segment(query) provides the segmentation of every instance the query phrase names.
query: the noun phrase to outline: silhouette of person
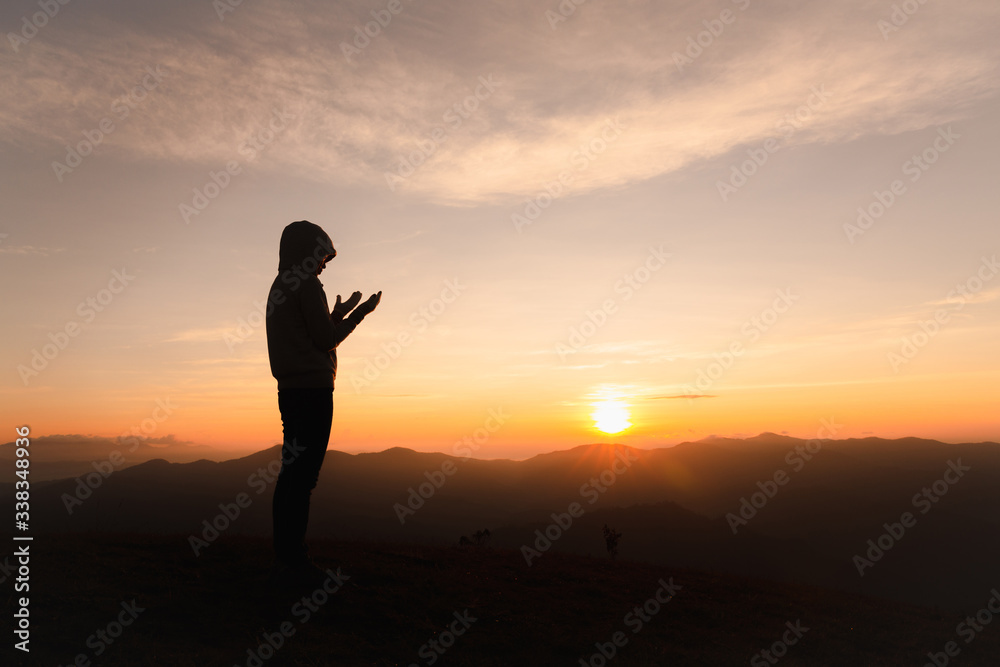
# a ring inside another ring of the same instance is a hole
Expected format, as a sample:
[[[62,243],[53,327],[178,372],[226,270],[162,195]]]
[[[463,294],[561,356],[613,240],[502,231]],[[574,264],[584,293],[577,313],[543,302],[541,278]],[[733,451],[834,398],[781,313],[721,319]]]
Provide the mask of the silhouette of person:
[[[317,279],[327,263],[337,255],[330,238],[321,227],[305,220],[291,223],[284,228],[280,241],[278,274],[271,286],[266,313],[266,333],[270,369],[278,384],[278,403],[283,428],[282,463],[273,495],[273,544],[279,574],[299,583],[321,581],[326,575],[309,560],[305,543],[311,494],[316,485],[330,437],[333,411],[333,392],[337,366],[336,348],[380,302],[381,291],[361,303],[361,292],[354,292],[343,304],[339,294],[331,312],[322,283]]]

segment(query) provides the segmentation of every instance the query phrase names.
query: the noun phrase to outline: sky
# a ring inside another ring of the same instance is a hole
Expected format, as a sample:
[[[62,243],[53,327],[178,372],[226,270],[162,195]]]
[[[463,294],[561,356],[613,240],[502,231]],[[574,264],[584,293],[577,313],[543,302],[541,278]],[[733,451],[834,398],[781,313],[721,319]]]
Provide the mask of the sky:
[[[467,437],[481,458],[519,458],[597,441],[657,448],[712,435],[746,437],[769,431],[801,437],[927,437],[950,442],[1000,440],[1000,395],[997,155],[1000,151],[1000,7],[994,0],[815,3],[745,0],[711,2],[378,0],[337,2],[11,2],[0,7],[0,149],[3,402],[8,428],[28,423],[34,435],[143,433],[250,453],[282,440],[260,306],[275,275],[280,230],[293,220],[308,219],[328,231],[339,253],[320,277],[329,296],[383,291],[381,306],[340,346],[331,448],[354,453],[400,447],[451,453]],[[631,426],[613,435],[596,428],[617,414]]]

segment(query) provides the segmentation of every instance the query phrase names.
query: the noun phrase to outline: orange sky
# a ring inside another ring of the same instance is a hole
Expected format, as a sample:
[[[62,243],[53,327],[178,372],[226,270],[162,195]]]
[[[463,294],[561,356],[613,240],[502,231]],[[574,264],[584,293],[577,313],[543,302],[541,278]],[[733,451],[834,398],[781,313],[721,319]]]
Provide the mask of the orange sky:
[[[0,51],[0,82],[19,93],[0,100],[0,127],[5,213],[0,233],[0,272],[5,288],[1,391],[11,426],[28,422],[36,435],[76,433],[115,436],[131,429],[249,452],[280,441],[280,424],[258,306],[275,274],[280,230],[291,220],[310,219],[330,232],[339,254],[322,276],[328,295],[384,291],[381,307],[340,347],[332,447],[353,452],[401,446],[442,452],[484,427],[493,409],[506,415],[476,456],[515,458],[601,440],[652,448],[716,434],[751,436],[765,430],[812,438],[824,418],[843,425],[836,437],[915,435],[951,441],[1000,440],[998,227],[995,157],[1000,149],[997,5],[991,0],[925,5],[899,30],[884,30],[892,3],[808,3],[790,9],[762,3],[588,3],[554,27],[536,2],[414,2],[350,59],[340,46],[370,19],[366,3],[244,5],[220,18],[208,3],[67,10],[24,44]],[[612,436],[593,428],[594,403],[609,397],[626,404],[633,427]],[[711,40],[698,34],[726,6],[736,19]],[[34,5],[12,2],[0,11],[10,31]],[[688,38],[710,42],[687,61]]]

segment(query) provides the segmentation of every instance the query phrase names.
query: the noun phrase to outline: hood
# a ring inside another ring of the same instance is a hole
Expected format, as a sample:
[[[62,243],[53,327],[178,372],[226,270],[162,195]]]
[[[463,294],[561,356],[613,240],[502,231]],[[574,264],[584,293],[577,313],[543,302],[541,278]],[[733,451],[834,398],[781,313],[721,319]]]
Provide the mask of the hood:
[[[281,236],[279,250],[279,271],[290,269],[298,266],[311,275],[326,256],[336,254],[330,238],[322,228],[308,221],[303,220],[288,224],[284,229]]]

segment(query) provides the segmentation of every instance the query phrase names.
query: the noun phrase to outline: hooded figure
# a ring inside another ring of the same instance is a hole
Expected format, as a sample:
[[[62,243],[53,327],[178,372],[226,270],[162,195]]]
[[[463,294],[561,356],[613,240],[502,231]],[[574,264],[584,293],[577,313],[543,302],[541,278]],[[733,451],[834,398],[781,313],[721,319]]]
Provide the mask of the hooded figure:
[[[336,348],[354,329],[367,313],[354,312],[346,319],[342,308],[331,313],[323,287],[317,276],[328,260],[336,256],[332,241],[322,228],[308,221],[297,221],[286,226],[280,239],[278,275],[274,280],[268,300],[266,326],[269,359],[272,374],[277,380],[279,389],[298,387],[333,388],[337,365]]]
[[[275,488],[272,505],[274,549],[280,567],[279,574],[291,576],[292,583],[314,584],[323,580],[325,573],[309,561],[304,542],[308,520],[311,491],[315,487],[329,441],[333,410],[332,396],[337,367],[336,348],[379,303],[381,291],[359,305],[362,293],[356,292],[342,304],[339,295],[331,313],[323,287],[318,278],[326,263],[337,255],[330,238],[319,226],[307,221],[297,221],[286,226],[280,240],[278,274],[269,291],[266,321],[267,346],[271,371],[277,381],[279,406],[283,428],[282,465]]]

